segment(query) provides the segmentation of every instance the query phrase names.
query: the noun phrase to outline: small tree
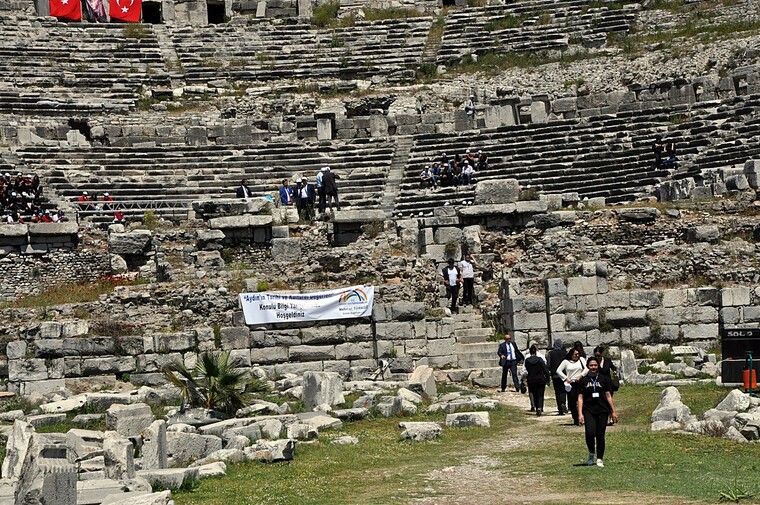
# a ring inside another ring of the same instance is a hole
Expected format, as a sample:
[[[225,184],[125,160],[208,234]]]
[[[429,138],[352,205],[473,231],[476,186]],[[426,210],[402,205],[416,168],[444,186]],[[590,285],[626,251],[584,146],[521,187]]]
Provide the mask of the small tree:
[[[181,362],[176,362],[163,368],[163,375],[172,384],[178,387],[182,397],[183,403],[195,407],[201,407],[218,410],[232,415],[239,409],[249,404],[254,393],[267,391],[267,385],[257,379],[251,377],[247,371],[241,370],[244,365],[240,359],[230,359],[230,351],[215,352],[205,352],[199,355],[196,365],[190,370]]]

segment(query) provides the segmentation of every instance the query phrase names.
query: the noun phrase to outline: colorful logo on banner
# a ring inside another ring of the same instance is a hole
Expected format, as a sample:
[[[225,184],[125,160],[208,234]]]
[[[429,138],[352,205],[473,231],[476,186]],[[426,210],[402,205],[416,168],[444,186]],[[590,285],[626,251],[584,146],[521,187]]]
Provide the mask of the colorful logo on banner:
[[[339,297],[340,303],[348,304],[355,303],[366,303],[368,299],[367,294],[363,290],[359,289],[352,289],[346,291]]]

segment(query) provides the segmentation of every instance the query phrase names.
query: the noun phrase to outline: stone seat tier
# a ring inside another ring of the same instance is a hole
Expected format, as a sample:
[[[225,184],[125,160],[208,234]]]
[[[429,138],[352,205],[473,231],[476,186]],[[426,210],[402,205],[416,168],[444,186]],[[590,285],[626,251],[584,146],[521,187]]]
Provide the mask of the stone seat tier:
[[[316,171],[328,164],[339,177],[337,184],[341,198],[348,205],[379,207],[393,151],[393,143],[358,141],[314,146],[291,143],[245,146],[216,146],[108,147],[93,149],[55,149],[43,147],[20,148],[19,155],[26,166],[39,168],[57,191],[65,198],[75,200],[84,190],[98,195],[108,191],[115,201],[165,201],[186,198],[197,199],[211,196],[232,197],[242,178],[249,178],[251,190],[262,195],[278,191],[282,177],[291,179],[296,174],[307,174],[314,183]]]

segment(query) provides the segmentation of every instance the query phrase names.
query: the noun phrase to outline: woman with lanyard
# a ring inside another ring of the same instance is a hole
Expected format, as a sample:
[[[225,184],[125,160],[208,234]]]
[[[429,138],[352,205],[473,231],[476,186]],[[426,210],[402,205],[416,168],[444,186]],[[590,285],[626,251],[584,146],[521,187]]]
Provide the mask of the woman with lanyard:
[[[587,372],[585,361],[581,356],[578,350],[571,348],[566,357],[561,363],[557,369],[556,373],[565,383],[565,388],[568,394],[568,405],[573,419],[574,425],[579,425],[577,401],[578,395],[577,383]]]
[[[618,421],[618,415],[610,391],[610,380],[599,372],[599,363],[597,357],[589,357],[587,361],[588,374],[578,382],[579,395],[578,399],[579,421],[581,425],[585,425],[585,437],[588,450],[588,458],[586,464],[590,466],[595,464],[594,457],[598,467],[604,467],[603,459],[605,451],[605,436],[608,418],[610,415],[613,423]]]

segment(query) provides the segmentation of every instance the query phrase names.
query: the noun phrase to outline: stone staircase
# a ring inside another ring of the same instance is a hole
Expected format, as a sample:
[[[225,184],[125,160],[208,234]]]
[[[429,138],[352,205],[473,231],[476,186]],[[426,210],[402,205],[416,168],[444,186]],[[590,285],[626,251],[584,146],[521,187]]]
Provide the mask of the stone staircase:
[[[488,387],[498,387],[501,376],[501,368],[499,367],[496,353],[499,343],[491,340],[494,330],[490,327],[484,327],[482,317],[477,310],[470,307],[460,307],[460,313],[452,315],[454,322],[455,352],[457,359],[457,368],[441,370],[452,382],[472,381],[473,384]]]
[[[409,137],[398,137],[396,144],[396,149],[391,160],[382,200],[381,208],[389,217],[393,210],[393,206],[399,191],[400,184],[404,176],[404,169],[408,162],[410,152],[413,145],[413,138]]]

